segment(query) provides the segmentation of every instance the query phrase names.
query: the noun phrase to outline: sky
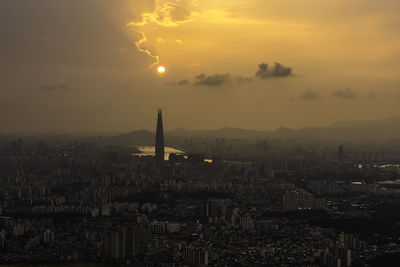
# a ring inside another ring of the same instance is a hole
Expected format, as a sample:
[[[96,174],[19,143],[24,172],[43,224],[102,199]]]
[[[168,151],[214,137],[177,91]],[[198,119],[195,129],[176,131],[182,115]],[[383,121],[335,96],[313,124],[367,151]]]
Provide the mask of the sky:
[[[163,108],[165,128],[207,129],[230,127],[264,130],[288,127],[326,126],[336,121],[351,120],[371,120],[400,115],[400,0],[337,0],[333,1],[313,0],[42,0],[0,0],[0,131],[31,133],[90,133],[123,132],[142,129],[155,129],[157,108]],[[159,75],[156,70],[159,65],[165,66],[166,72]]]

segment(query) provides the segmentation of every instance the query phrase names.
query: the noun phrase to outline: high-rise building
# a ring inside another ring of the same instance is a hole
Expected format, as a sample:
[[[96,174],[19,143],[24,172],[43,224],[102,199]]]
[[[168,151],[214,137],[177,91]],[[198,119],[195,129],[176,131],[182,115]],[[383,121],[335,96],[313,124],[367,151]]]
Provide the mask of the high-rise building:
[[[206,213],[207,217],[214,217],[218,218],[226,216],[226,212],[227,208],[228,205],[224,199],[210,199],[212,200],[208,200],[206,206]]]
[[[185,263],[190,265],[191,266],[208,266],[208,251],[204,249],[199,248],[195,248],[190,246],[184,250],[184,261]]]
[[[54,242],[54,232],[49,229],[47,229],[43,234],[43,240],[45,244],[49,244]]]
[[[104,248],[105,256],[110,259],[127,259],[145,255],[148,244],[151,238],[151,232],[149,227],[136,225],[137,226],[128,226],[120,227],[116,228],[109,232],[105,234],[104,241]]]
[[[1,232],[0,233],[0,249],[4,249],[5,247],[5,233]]]
[[[162,110],[160,109],[158,109],[157,125],[156,132],[156,138],[155,155],[155,159],[156,163],[160,165],[163,164],[164,160],[164,134],[163,129],[162,114]]]

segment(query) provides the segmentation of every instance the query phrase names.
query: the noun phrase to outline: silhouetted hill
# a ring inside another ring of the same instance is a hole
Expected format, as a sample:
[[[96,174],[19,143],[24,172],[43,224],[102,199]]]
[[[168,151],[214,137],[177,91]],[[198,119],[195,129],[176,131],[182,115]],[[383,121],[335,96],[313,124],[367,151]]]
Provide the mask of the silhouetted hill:
[[[377,120],[373,120],[353,121],[341,121],[335,122],[331,124],[331,127],[336,127],[340,128],[347,127],[368,127],[380,125],[383,126],[390,124],[391,125],[395,125],[395,124],[400,122],[400,116],[396,116],[394,117],[390,117],[385,119]]]
[[[207,139],[225,138],[230,140],[235,139],[262,139],[269,138],[292,139],[310,140],[345,141],[371,141],[400,140],[400,117],[396,117],[381,120],[367,121],[352,121],[336,122],[327,127],[307,127],[296,129],[286,128],[282,127],[274,131],[260,131],[225,127],[225,128],[209,130],[187,130],[181,128],[165,132],[166,138],[166,145],[179,145],[184,143],[186,138]],[[109,137],[97,138],[96,142],[105,145],[118,145],[131,146],[154,145],[155,139],[155,133],[147,130],[141,130],[139,131],[133,131],[125,134]]]
[[[152,132],[147,130],[140,130],[138,131],[132,131],[128,133],[125,134],[108,137],[101,137],[93,139],[92,139],[95,143],[100,144],[106,146],[112,145],[127,146],[141,146],[154,145],[155,139],[155,133]]]
[[[336,122],[327,127],[314,127],[302,128],[295,130],[289,130],[285,129],[284,131],[279,129],[273,132],[272,137],[286,138],[307,139],[354,141],[380,141],[392,139],[400,139],[400,117],[395,117],[381,120],[361,121],[354,121]]]
[[[194,131],[190,131],[182,128],[179,128],[174,130],[168,131],[168,134],[175,136],[182,136],[186,137],[190,136],[193,132]]]
[[[281,127],[276,130],[270,133],[270,136],[278,138],[291,138],[295,137],[298,132],[298,130],[297,129],[293,129],[284,127]]]
[[[224,127],[226,128],[207,130],[192,130],[178,129],[166,132],[167,135],[172,136],[183,136],[187,138],[209,138],[213,139],[215,138],[238,139],[250,139],[260,137],[264,137],[270,132],[264,131],[249,130],[245,129],[237,128]]]

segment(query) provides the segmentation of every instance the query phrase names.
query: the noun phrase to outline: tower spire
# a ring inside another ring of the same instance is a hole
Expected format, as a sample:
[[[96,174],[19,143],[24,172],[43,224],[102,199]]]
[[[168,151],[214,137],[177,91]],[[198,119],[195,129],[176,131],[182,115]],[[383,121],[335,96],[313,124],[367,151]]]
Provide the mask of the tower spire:
[[[164,161],[164,134],[163,129],[162,114],[162,110],[160,109],[158,109],[157,123],[156,132],[156,137],[155,156],[155,160],[157,164],[162,165]]]

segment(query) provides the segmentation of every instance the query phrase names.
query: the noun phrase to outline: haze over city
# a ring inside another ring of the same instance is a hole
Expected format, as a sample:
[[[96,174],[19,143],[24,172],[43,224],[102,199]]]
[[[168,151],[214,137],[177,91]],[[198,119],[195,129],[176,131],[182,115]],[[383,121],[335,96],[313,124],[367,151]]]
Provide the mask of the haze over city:
[[[400,0],[19,0],[0,0],[0,267],[71,267],[207,267],[287,266],[324,267],[399,267],[400,249]]]
[[[48,0],[26,1],[2,0],[0,4],[0,122],[0,131],[28,133],[74,133],[123,132],[142,129],[153,129],[154,111],[160,107],[165,111],[165,128],[212,129],[224,127],[236,127],[258,130],[272,130],[282,127],[326,126],[336,121],[382,119],[399,115],[398,105],[400,98],[399,77],[400,65],[399,61],[400,5],[398,0],[368,1],[267,0],[229,1],[191,0],[125,1],[87,0]],[[157,66],[165,66],[165,73],[156,73]]]

